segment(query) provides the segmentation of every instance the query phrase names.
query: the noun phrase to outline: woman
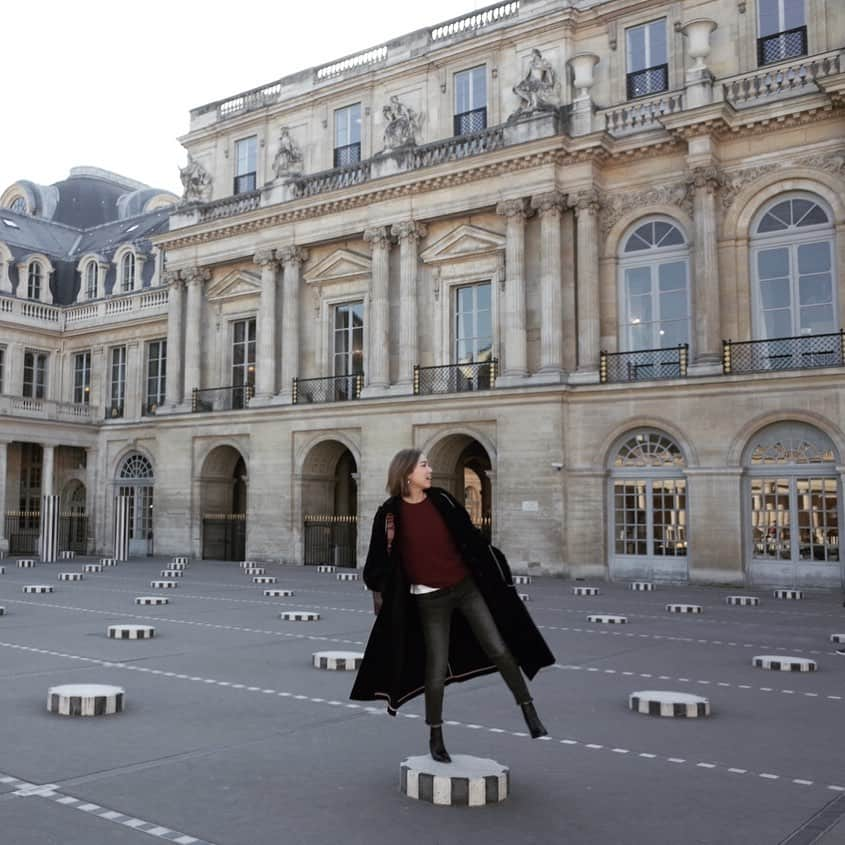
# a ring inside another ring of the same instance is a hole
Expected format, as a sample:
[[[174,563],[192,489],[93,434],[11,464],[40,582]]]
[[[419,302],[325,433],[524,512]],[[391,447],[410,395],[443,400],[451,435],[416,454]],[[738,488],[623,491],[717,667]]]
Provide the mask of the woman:
[[[519,668],[530,678],[555,660],[514,588],[510,571],[502,553],[487,543],[471,523],[468,512],[446,491],[431,485],[432,469],[425,455],[415,448],[397,452],[389,467],[387,488],[391,496],[376,513],[364,574],[365,585],[373,592],[376,619],[350,698],[357,700],[386,699],[391,716],[404,703],[424,691],[426,723],[430,726],[430,755],[439,762],[451,762],[442,737],[442,703],[445,684],[499,671],[519,704],[532,737],[546,736]]]

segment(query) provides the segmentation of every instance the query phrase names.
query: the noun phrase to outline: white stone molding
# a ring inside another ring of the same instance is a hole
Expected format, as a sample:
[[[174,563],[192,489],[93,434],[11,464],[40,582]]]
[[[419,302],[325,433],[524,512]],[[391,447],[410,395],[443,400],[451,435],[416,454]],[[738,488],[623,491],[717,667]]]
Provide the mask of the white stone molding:
[[[218,304],[225,301],[229,301],[249,297],[257,298],[261,296],[262,288],[261,274],[244,268],[238,268],[214,280],[208,286],[206,292],[206,298],[208,302]],[[258,263],[254,257],[254,263]]]
[[[276,251],[283,267],[283,294],[281,372],[280,391],[284,401],[288,402],[292,401],[292,387],[293,379],[298,376],[300,344],[299,326],[301,275],[301,267],[309,258],[309,251],[299,246],[288,246]],[[319,286],[314,289],[319,291]]]
[[[398,239],[400,246],[400,310],[399,333],[399,363],[398,384],[407,386],[413,384],[413,368],[418,362],[417,294],[419,270],[418,243],[427,235],[427,226],[412,219],[392,225],[391,233]]]
[[[473,260],[482,255],[505,251],[506,239],[500,234],[469,224],[461,224],[421,252],[420,257],[423,262],[431,264],[446,262],[451,263],[462,260]]]
[[[322,285],[370,278],[372,270],[372,262],[370,257],[344,248],[336,250],[318,262],[304,273],[304,282],[309,285]]]
[[[694,108],[710,104],[713,98],[713,76],[706,67],[705,60],[710,52],[710,35],[717,27],[717,23],[711,19],[699,18],[680,26],[680,30],[688,39],[687,55],[694,60],[694,65],[686,70],[685,79],[685,108]]]
[[[605,244],[606,255],[615,255],[618,250],[618,245],[610,245],[606,243],[611,231],[621,219],[631,212],[642,210],[644,214],[649,207],[672,206],[679,208],[691,219],[693,212],[693,204],[688,182],[677,182],[660,186],[625,192],[602,192],[598,195],[601,206],[600,224],[602,240]]]
[[[370,322],[368,356],[368,362],[365,366],[365,381],[368,387],[382,392],[389,387],[389,298],[388,294],[389,280],[389,261],[392,238],[388,227],[380,226],[364,230],[364,240],[370,244],[372,252],[372,269],[370,285]]]

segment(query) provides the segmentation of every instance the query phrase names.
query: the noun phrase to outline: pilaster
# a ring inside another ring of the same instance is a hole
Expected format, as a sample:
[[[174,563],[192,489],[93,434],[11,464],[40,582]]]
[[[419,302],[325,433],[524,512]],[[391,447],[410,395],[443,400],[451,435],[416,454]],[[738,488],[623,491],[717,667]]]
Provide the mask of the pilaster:
[[[184,282],[177,273],[168,272],[164,274],[164,283],[169,286],[168,307],[167,353],[167,369],[165,389],[166,393],[166,408],[171,411],[182,402],[183,394],[183,364],[182,344],[184,332],[183,315],[184,308],[185,288]],[[163,412],[165,408],[159,408],[158,413]]]
[[[260,312],[258,318],[256,393],[253,401],[257,400],[256,405],[265,402],[276,393],[277,372],[276,339],[276,308],[278,263],[273,249],[261,249],[254,254],[253,262],[260,267],[261,277]]]
[[[187,298],[185,340],[185,354],[183,404],[187,409],[191,406],[192,392],[194,388],[201,388],[202,336],[201,330],[204,284],[212,276],[207,268],[194,267],[183,272],[187,289]]]
[[[516,383],[527,375],[527,340],[525,274],[525,222],[530,212],[527,199],[522,198],[503,201],[496,206],[496,213],[506,218],[506,250],[504,329],[504,361],[503,376],[496,381],[499,385],[506,386]]]
[[[600,343],[600,323],[598,217],[600,208],[598,192],[592,188],[587,188],[570,195],[569,202],[576,214],[576,243],[577,265],[576,271],[577,325],[578,342],[577,347],[577,370],[571,380],[577,383],[589,383],[598,381],[599,347]]]
[[[383,395],[389,389],[389,307],[388,296],[389,274],[389,258],[391,243],[391,236],[388,227],[376,227],[364,231],[364,240],[370,244],[372,253],[369,318],[370,324],[368,333],[369,343],[368,360],[365,364],[365,391],[361,394],[365,396]]]
[[[300,344],[299,332],[300,326],[300,304],[301,266],[309,257],[308,251],[302,247],[288,246],[276,252],[283,266],[283,291],[281,373],[280,396],[283,403],[288,404],[292,402],[292,389],[293,379],[298,376]]]
[[[393,225],[391,231],[400,243],[400,310],[399,333],[399,369],[397,385],[403,392],[413,392],[413,366],[418,363],[417,287],[418,283],[418,243],[427,233],[426,226],[413,220],[408,220]]]

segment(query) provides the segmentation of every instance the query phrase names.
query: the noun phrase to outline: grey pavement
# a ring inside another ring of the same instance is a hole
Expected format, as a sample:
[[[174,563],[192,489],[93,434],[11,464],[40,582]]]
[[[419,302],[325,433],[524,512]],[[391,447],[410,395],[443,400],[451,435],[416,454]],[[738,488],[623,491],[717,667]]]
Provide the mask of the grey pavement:
[[[438,844],[701,845],[837,845],[845,842],[845,766],[841,733],[845,717],[845,661],[828,641],[831,633],[845,633],[845,613],[838,593],[808,593],[802,602],[775,601],[772,591],[666,586],[647,594],[600,582],[601,596],[574,597],[571,581],[544,577],[521,589],[531,596],[529,608],[558,660],[530,685],[550,738],[531,741],[502,680],[496,674],[447,688],[445,739],[450,752],[493,758],[511,770],[511,795],[502,805],[477,808],[438,807],[409,799],[398,792],[400,762],[428,750],[421,697],[388,718],[381,703],[349,702],[353,673],[313,670],[310,656],[317,650],[362,650],[372,623],[371,600],[360,582],[339,582],[310,568],[265,564],[279,587],[296,590],[292,598],[268,598],[236,564],[194,560],[175,590],[150,589],[167,560],[134,560],[76,582],[58,582],[57,572],[81,569],[83,559],[19,570],[9,558],[0,585],[0,740],[0,845],[116,845],[162,841],[191,845],[292,845],[299,843],[378,845],[404,840]],[[126,689],[126,712],[105,718],[68,718],[46,712],[47,687],[71,682],[116,684]],[[652,688],[708,696],[713,714],[704,720],[641,716],[628,710],[629,693]],[[788,654],[818,661],[816,673],[775,672],[752,668],[753,655]],[[153,640],[123,641],[106,638],[109,623],[154,623]],[[278,613],[292,609],[319,610],[319,622],[283,622]],[[727,607],[724,596],[742,592],[760,596],[760,607]],[[626,614],[627,625],[588,624],[588,613]],[[701,603],[701,616],[668,614],[667,602]],[[168,606],[137,606],[135,596],[159,594],[171,599]],[[52,583],[53,594],[23,594],[23,584]]]

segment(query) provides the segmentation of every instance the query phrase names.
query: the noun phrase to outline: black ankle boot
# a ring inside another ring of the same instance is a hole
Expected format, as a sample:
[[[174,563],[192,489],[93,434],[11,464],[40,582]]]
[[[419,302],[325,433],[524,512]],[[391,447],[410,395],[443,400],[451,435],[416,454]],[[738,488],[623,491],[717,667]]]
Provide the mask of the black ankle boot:
[[[451,763],[451,758],[444,746],[442,728],[442,726],[438,727],[431,727],[430,732],[430,739],[429,744],[431,757],[437,762],[446,763]]]
[[[539,738],[547,735],[547,731],[540,720],[532,701],[528,701],[520,705],[522,710],[525,721],[532,738]]]

